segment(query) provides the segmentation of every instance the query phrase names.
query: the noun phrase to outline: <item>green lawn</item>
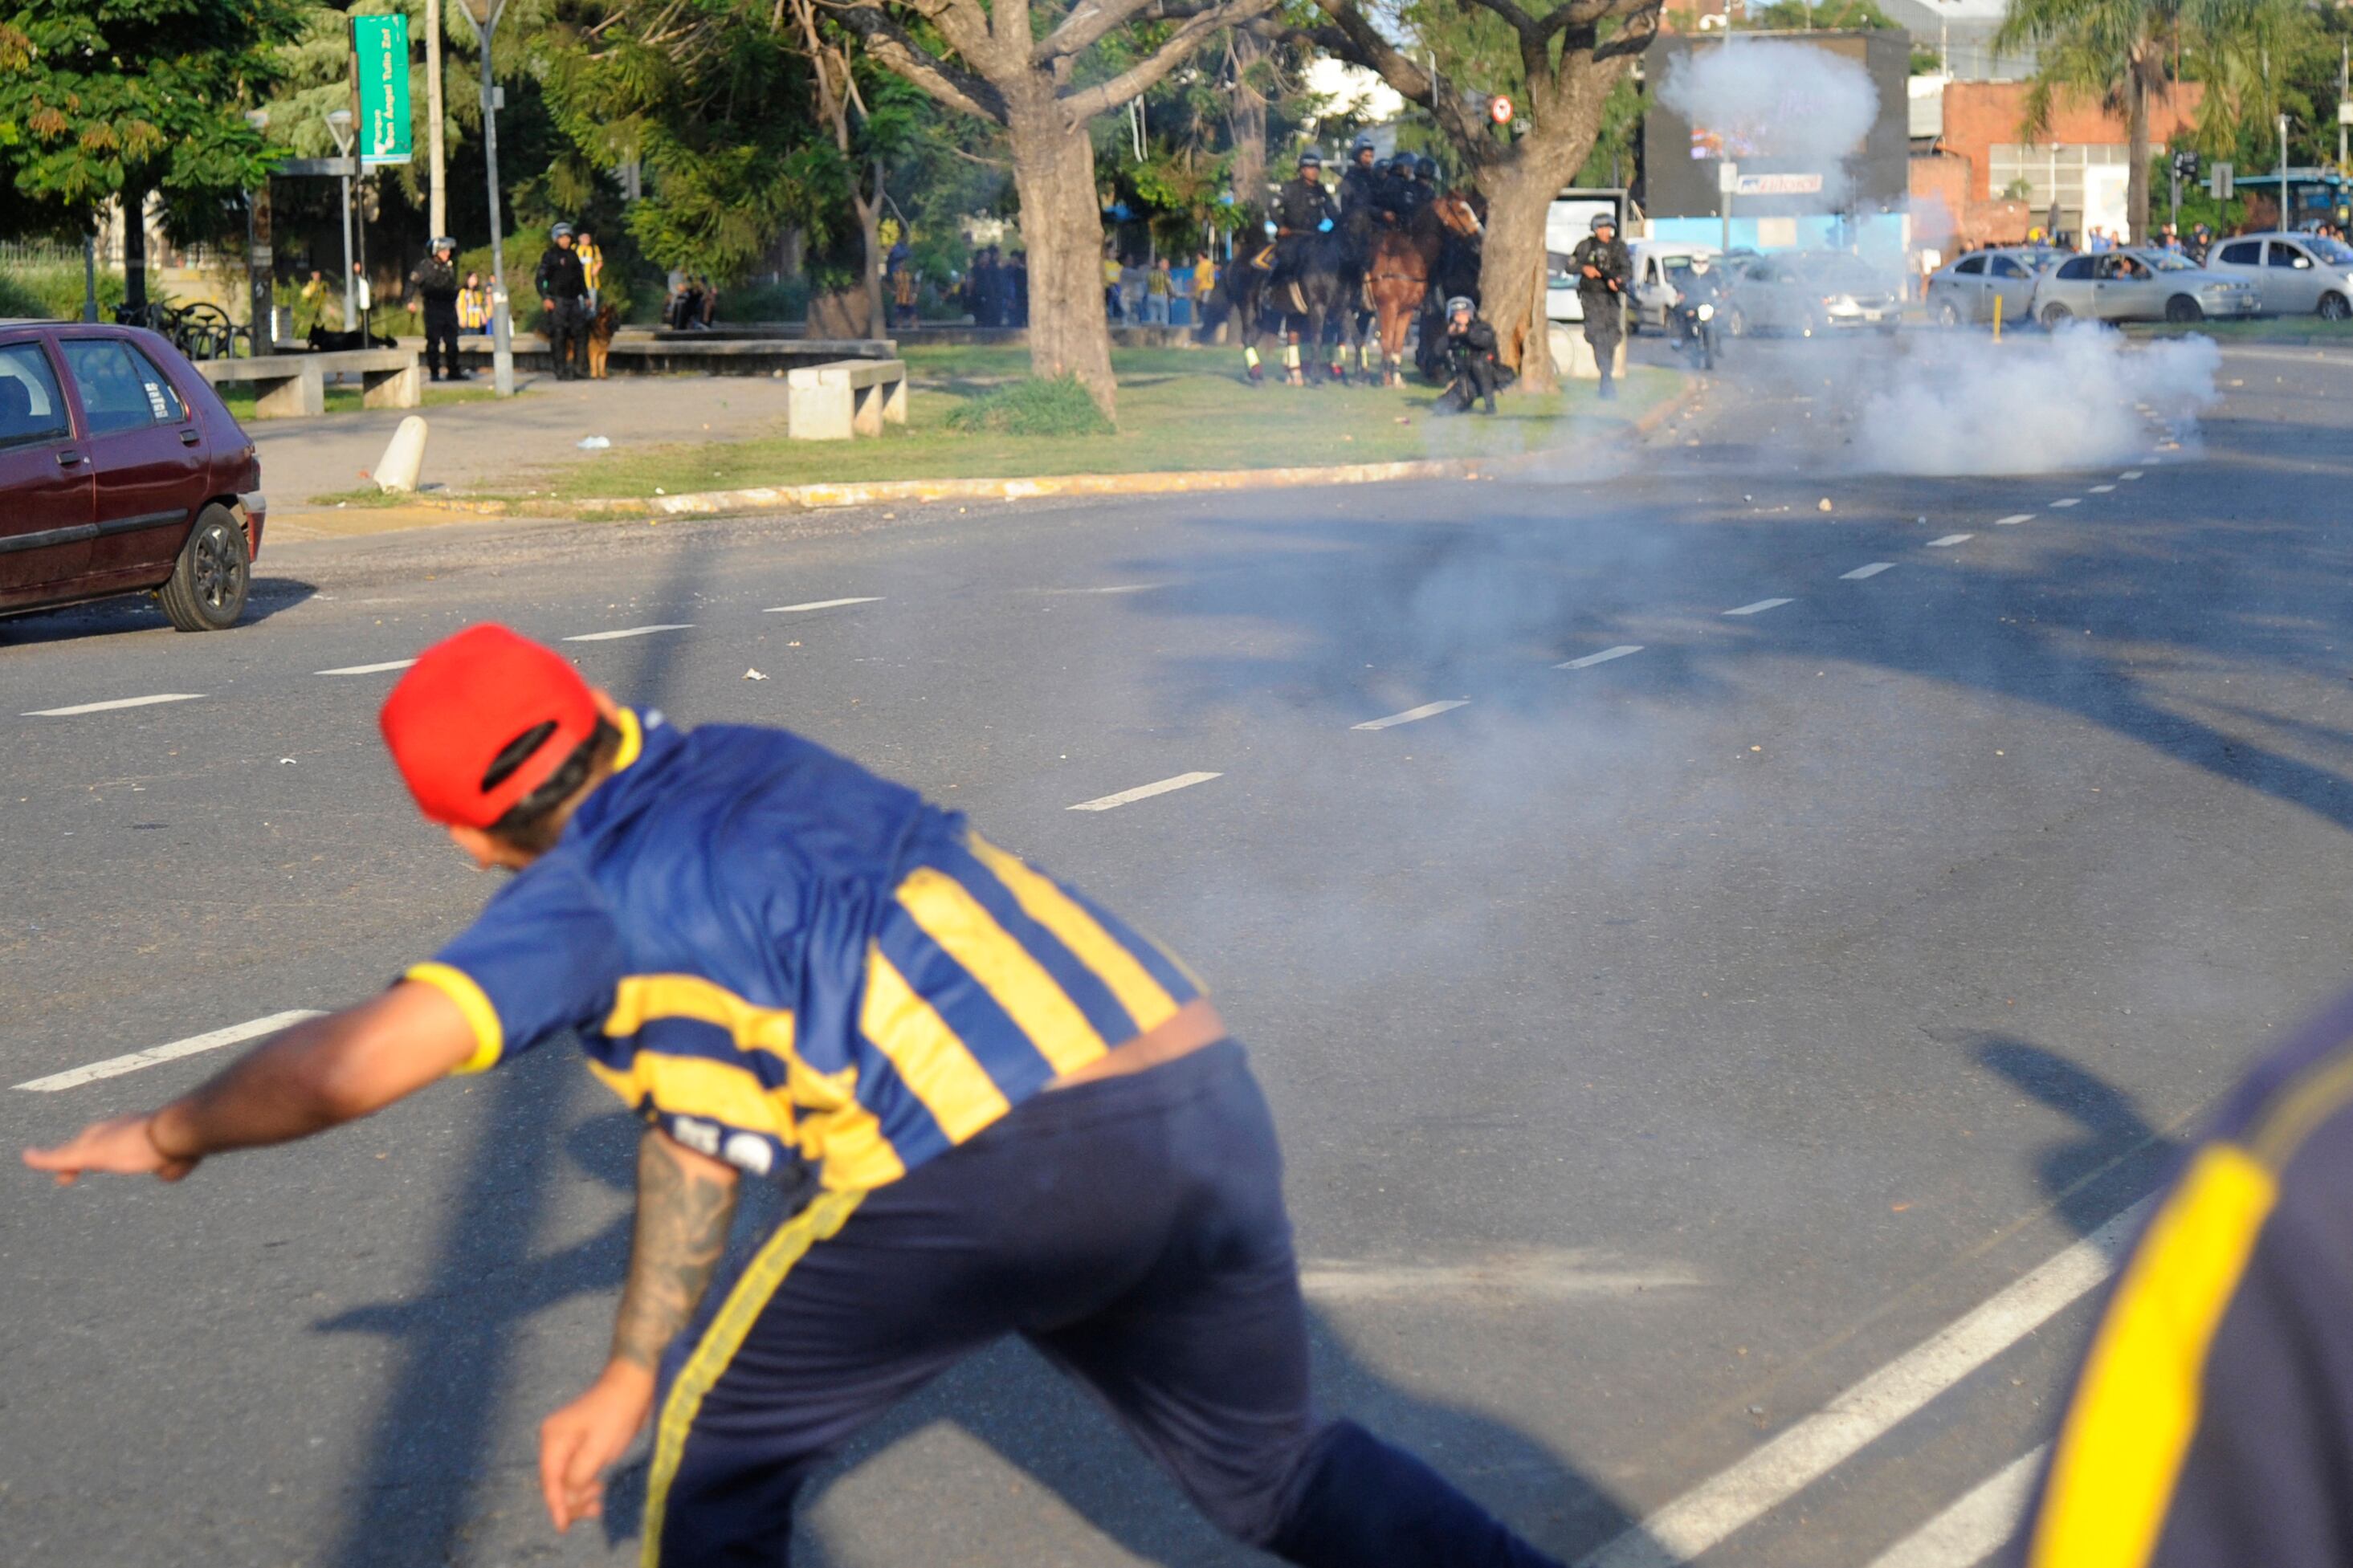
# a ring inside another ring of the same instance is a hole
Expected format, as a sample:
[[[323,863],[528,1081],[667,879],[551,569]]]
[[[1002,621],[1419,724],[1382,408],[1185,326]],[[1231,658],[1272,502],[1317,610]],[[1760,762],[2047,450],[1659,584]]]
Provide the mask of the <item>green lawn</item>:
[[[1569,445],[1622,426],[1682,384],[1675,373],[1633,367],[1619,402],[1599,404],[1589,383],[1545,397],[1504,395],[1497,417],[1436,416],[1433,388],[1249,386],[1236,350],[1115,349],[1114,366],[1120,384],[1117,434],[1029,437],[960,433],[944,426],[956,404],[1029,372],[1026,350],[944,344],[905,349],[912,384],[910,424],[881,437],[841,443],[796,442],[778,437],[679,445],[600,454],[519,478],[522,487],[566,500],[828,482],[1329,465],[1458,457],[1505,457]]]
[[[2242,320],[2209,320],[2188,325],[2137,325],[2128,329],[2133,336],[2178,337],[2194,334],[2209,336],[2221,342],[2276,342],[2342,347],[2353,346],[2353,321],[2327,321],[2313,314],[2287,317],[2268,317]]]
[[[423,390],[424,408],[489,400],[492,395],[486,376],[474,384],[436,385],[428,383]],[[254,419],[257,391],[251,383],[232,383],[215,388],[233,416],[242,422]],[[324,412],[329,415],[361,412],[362,395],[360,387],[329,385],[324,392]]]

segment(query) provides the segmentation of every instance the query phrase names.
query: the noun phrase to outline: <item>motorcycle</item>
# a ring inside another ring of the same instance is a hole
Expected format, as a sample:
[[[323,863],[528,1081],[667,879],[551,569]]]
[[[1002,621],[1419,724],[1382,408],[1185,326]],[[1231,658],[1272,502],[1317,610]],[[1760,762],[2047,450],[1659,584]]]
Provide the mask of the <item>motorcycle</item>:
[[[1679,295],[1669,313],[1675,344],[1681,351],[1694,354],[1700,369],[1712,371],[1715,363],[1716,304],[1713,299],[1694,300],[1689,295]]]

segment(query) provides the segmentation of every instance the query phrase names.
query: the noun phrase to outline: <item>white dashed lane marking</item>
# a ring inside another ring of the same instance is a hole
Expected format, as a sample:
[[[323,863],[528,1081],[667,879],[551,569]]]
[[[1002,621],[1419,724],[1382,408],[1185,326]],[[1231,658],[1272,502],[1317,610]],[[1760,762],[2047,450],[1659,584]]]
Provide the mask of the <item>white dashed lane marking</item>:
[[[413,658],[402,659],[325,669],[315,672],[319,676],[346,676],[381,673],[407,668],[417,661]]]
[[[1757,601],[1722,612],[1725,616],[1742,616],[1757,615],[1795,602],[1788,597],[1776,597]]]
[[[1841,580],[1856,581],[1867,579],[1892,568],[1894,563],[1886,562],[1873,562],[1841,574]]]
[[[1071,805],[1068,810],[1099,812],[1213,780],[1223,775],[1215,772],[1192,772]]]
[[[2113,492],[2116,487],[2113,484],[2103,484],[2089,487],[2090,493],[2096,494],[2104,494]]]
[[[692,623],[657,624],[575,636],[561,639],[568,642],[595,642],[622,639],[668,631],[691,628]]]
[[[1973,533],[1960,532],[1946,535],[1929,542],[1927,547],[1932,548],[1947,548],[1956,546],[1973,538]]]
[[[1825,1407],[1782,1432],[1735,1464],[1675,1500],[1580,1561],[1578,1568],[1672,1568],[1688,1563],[1814,1483],[2106,1280],[2150,1205],[2147,1199],[2118,1215],[1941,1331],[1831,1399]]]
[[[197,700],[206,695],[197,693],[165,693],[120,699],[29,711],[20,716],[64,717]]]
[[[246,1022],[16,1085],[16,1089],[38,1092],[53,1092],[139,1070],[144,1068],[226,1047],[278,1031],[321,1014],[314,1010],[292,1010]]]
[[[2041,1447],[2021,1457],[1964,1495],[1918,1530],[1873,1560],[1869,1568],[1975,1568],[2010,1541],[2027,1505],[2048,1447]]]
[[[881,602],[881,596],[853,596],[829,599],[771,607],[763,612],[772,614],[806,612],[865,604]]]
[[[2119,475],[2122,479],[2129,481],[2140,479],[2143,476],[2144,470],[2127,470]]]
[[[1644,645],[1619,645],[1604,650],[1557,664],[1553,668],[1566,669],[1581,669],[1632,655],[1642,650]]]
[[[2070,497],[2054,500],[2048,504],[2055,509],[2072,508],[2079,504],[2080,498]]]
[[[2031,512],[2007,516],[1997,520],[1995,526],[2015,526],[2031,521],[2035,514]]]
[[[1353,725],[1354,731],[1378,731],[1434,716],[1466,705],[1469,699],[1433,701],[1398,713]]]

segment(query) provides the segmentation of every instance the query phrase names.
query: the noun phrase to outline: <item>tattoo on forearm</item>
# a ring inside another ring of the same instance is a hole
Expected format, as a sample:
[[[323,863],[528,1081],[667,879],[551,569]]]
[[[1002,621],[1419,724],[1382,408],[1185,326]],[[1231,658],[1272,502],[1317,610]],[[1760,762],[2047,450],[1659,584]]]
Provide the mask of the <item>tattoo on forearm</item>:
[[[638,1167],[638,1203],[631,1262],[612,1343],[612,1357],[655,1371],[666,1348],[691,1319],[723,1254],[734,1209],[735,1184],[712,1178],[681,1163],[658,1132],[649,1131],[641,1141]]]

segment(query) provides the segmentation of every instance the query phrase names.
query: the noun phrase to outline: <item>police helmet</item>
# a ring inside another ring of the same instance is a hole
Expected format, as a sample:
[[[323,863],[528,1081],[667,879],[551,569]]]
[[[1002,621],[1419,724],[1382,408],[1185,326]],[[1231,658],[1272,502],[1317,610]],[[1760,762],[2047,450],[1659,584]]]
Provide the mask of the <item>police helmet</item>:
[[[435,252],[445,250],[455,252],[458,247],[458,243],[453,237],[443,236],[435,237],[430,241],[429,249]]]
[[[1476,309],[1475,303],[1469,297],[1456,296],[1447,301],[1445,309],[1446,314],[1449,318],[1466,312],[1475,314]]]
[[[1595,214],[1590,222],[1590,229],[1597,233],[1606,227],[1615,230],[1619,222],[1614,213],[1603,211]]]
[[[1438,174],[1438,164],[1433,157],[1424,154],[1417,157],[1413,163],[1413,170],[1416,177],[1421,180],[1434,182]]]
[[[1704,254],[1695,254],[1689,259],[1690,269],[1696,275],[1706,275],[1712,264],[1712,258]]]
[[[558,222],[552,226],[550,233],[552,240],[573,237],[575,233],[574,226],[568,222]]]
[[[1385,175],[1391,172],[1393,164],[1393,160],[1388,159],[1377,159],[1371,167],[1373,173],[1377,175]]]
[[[1350,154],[1352,159],[1366,152],[1376,150],[1376,143],[1369,134],[1360,133],[1351,144]]]
[[[1320,169],[1323,162],[1318,152],[1311,147],[1302,151],[1298,158],[1298,167],[1304,168],[1313,167]]]

